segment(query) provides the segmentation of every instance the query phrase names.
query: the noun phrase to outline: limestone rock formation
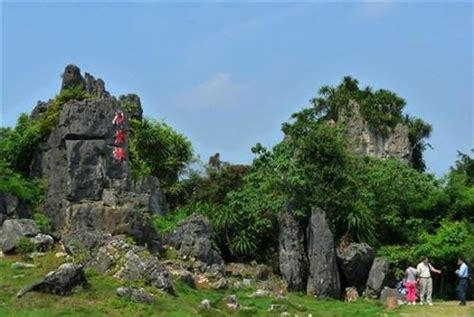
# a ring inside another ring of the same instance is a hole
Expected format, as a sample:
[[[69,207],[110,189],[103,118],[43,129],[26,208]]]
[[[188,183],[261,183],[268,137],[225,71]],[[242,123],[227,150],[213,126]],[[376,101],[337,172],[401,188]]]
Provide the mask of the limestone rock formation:
[[[59,121],[45,142],[39,145],[34,154],[31,169],[31,175],[45,179],[47,183],[47,194],[41,211],[51,218],[54,237],[59,237],[73,231],[84,229],[114,234],[127,234],[133,236],[138,243],[151,245],[157,241],[157,235],[149,222],[146,213],[157,214],[166,214],[168,210],[158,179],[150,176],[133,182],[128,159],[129,120],[131,115],[118,100],[106,91],[104,82],[87,73],[82,77],[80,70],[76,65],[68,65],[63,75],[62,90],[80,86],[95,98],[80,101],[72,100],[62,105],[59,116]],[[125,142],[121,145],[125,153],[125,161],[115,160],[113,153],[117,146],[115,136],[118,129],[125,133]],[[125,118],[123,125],[115,126],[113,121],[117,111],[123,111]],[[51,103],[39,103],[33,112],[34,116],[40,116]],[[137,95],[128,95],[121,99],[139,104],[141,118],[141,105]]]
[[[361,292],[362,292],[366,284],[370,269],[374,259],[374,251],[367,243],[352,243],[347,246],[337,248],[337,256],[338,264],[342,273],[341,277],[341,281],[344,287],[356,287]]]
[[[293,216],[290,210],[283,210],[279,215],[278,219],[279,225],[279,268],[282,275],[286,282],[289,291],[302,291],[306,290],[307,270],[307,261],[304,246],[304,233],[299,224]]]
[[[138,289],[130,287],[119,287],[116,291],[117,295],[120,297],[127,298],[133,301],[145,303],[149,304],[153,304],[155,301],[155,299],[153,295],[149,293],[143,288]]]
[[[390,267],[387,259],[382,257],[375,257],[374,261],[370,270],[369,275],[367,282],[366,289],[366,296],[374,299],[379,298],[381,292],[386,283],[388,276]]]
[[[362,116],[360,112],[360,105],[353,101],[350,114],[343,114],[340,119],[344,124],[348,133],[348,143],[350,151],[357,155],[365,155],[382,159],[390,158],[394,158],[407,164],[411,163],[412,153],[412,148],[408,136],[408,127],[399,123],[394,129],[388,129],[387,133],[378,132],[372,131],[369,127],[367,122]]]
[[[307,286],[307,292],[318,296],[325,297],[340,298],[341,294],[341,290],[340,281],[336,258],[336,254],[334,238],[326,218],[326,213],[321,208],[313,208],[308,229],[308,245],[307,250],[309,262],[309,276]]]

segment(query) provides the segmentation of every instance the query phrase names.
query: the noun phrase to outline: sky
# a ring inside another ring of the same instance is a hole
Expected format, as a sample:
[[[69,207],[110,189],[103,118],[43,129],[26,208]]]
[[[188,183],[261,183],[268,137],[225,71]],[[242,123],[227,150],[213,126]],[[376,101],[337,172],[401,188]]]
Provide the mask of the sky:
[[[262,2],[220,3],[96,2],[77,3],[67,2],[32,3],[3,1],[1,8],[2,59],[0,126],[13,126],[19,113],[31,111],[38,100],[47,100],[59,92],[61,80],[60,75],[67,64],[74,63],[83,71],[104,79],[108,91],[115,95],[137,93],[141,98],[145,116],[164,121],[189,138],[197,155],[206,163],[209,156],[219,151],[222,160],[234,163],[250,163],[254,157],[250,150],[258,141],[269,148],[282,139],[281,124],[289,120],[291,114],[309,106],[309,101],[322,85],[337,85],[346,74],[357,78],[361,85],[392,90],[407,101],[406,112],[432,124],[434,129],[429,142],[433,148],[426,151],[425,156],[429,172],[442,177],[456,161],[457,151],[468,152],[474,147],[473,47],[473,4],[469,2],[331,2]]]

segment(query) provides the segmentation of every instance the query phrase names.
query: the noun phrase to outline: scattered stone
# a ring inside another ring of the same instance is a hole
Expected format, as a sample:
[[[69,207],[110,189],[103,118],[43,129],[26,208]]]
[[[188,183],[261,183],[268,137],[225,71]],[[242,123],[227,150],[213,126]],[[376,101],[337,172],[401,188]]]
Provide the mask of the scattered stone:
[[[280,317],[291,317],[291,314],[287,312],[284,312],[280,314]]]
[[[211,303],[209,299],[205,299],[201,301],[200,306],[202,309],[206,310],[210,310],[211,308]]]
[[[227,287],[227,281],[226,279],[222,277],[211,285],[212,288],[215,289],[223,289]]]
[[[244,279],[243,278],[242,283],[245,287],[250,287],[251,283],[251,279]]]
[[[36,268],[36,266],[35,264],[20,262],[14,262],[11,266],[12,269],[21,269]]]
[[[261,289],[257,289],[256,292],[252,293],[249,297],[253,298],[256,297],[269,297],[270,295],[270,291]]]
[[[193,275],[188,271],[184,270],[183,270],[179,272],[179,279],[192,288],[196,288],[196,286]]]
[[[16,294],[18,299],[28,292],[35,291],[64,296],[70,295],[73,289],[77,286],[87,287],[88,283],[84,273],[82,265],[75,265],[71,263],[64,263],[57,270],[49,273],[40,281],[31,285],[26,287]]]
[[[228,295],[226,299],[226,304],[228,309],[234,311],[239,309],[240,305],[238,301],[238,299],[236,295]]]
[[[278,311],[285,310],[287,309],[286,305],[278,304],[271,304],[269,309],[266,311]]]
[[[14,275],[13,278],[14,279],[22,278],[25,277],[25,274],[20,274],[18,275]]]
[[[119,287],[116,292],[119,297],[124,297],[136,302],[140,302],[149,304],[153,304],[155,301],[155,299],[153,295],[149,293],[143,288],[138,289],[129,287]]]
[[[64,252],[57,252],[56,254],[55,252],[55,257],[58,258],[62,258],[68,256],[68,254]]]
[[[341,294],[340,287],[339,271],[337,265],[335,245],[334,238],[327,220],[325,211],[319,208],[313,208],[308,230],[308,258],[310,263],[309,270],[309,276],[307,286],[307,290],[308,294],[313,294],[317,296],[334,298],[339,299]]]
[[[347,302],[354,302],[358,300],[359,298],[359,294],[356,287],[348,287],[346,288],[345,289],[344,300]]]
[[[0,258],[4,257],[4,254],[1,250],[0,253]]]
[[[366,296],[369,298],[375,299],[379,298],[382,289],[386,282],[388,276],[389,270],[389,263],[387,259],[382,257],[376,257],[372,265],[367,282],[366,291]]]
[[[54,246],[54,238],[49,235],[48,235],[40,233],[34,237],[30,238],[30,240],[35,246],[37,250],[42,251],[46,251],[50,249]]]
[[[286,297],[284,291],[280,290],[277,292],[276,298],[279,299],[286,299]]]
[[[41,257],[43,257],[47,254],[43,252],[33,252],[28,255],[32,258]]]
[[[6,253],[10,252],[14,250],[19,239],[23,237],[33,237],[37,235],[39,231],[34,220],[30,219],[8,219],[3,222],[0,239],[0,245],[3,252]]]

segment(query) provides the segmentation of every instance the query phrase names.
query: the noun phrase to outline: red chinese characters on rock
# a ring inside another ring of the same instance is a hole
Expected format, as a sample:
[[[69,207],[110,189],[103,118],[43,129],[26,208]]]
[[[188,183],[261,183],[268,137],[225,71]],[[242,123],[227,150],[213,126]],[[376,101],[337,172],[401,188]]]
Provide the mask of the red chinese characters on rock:
[[[121,147],[116,147],[113,152],[113,155],[116,160],[121,162],[125,160],[126,156],[125,154],[125,150]]]
[[[122,110],[117,110],[113,119],[112,124],[118,128],[115,133],[114,138],[114,145],[116,145],[113,151],[113,155],[114,159],[120,162],[124,161],[126,158],[126,150],[122,147],[125,143],[126,139],[126,132],[122,129],[125,123],[125,116]]]
[[[125,143],[125,137],[126,139],[125,131],[121,130],[117,130],[114,137],[115,138],[114,141],[115,145],[121,145]]]
[[[115,126],[123,126],[123,125],[125,121],[124,113],[120,110],[119,110],[115,112],[115,114],[114,118],[112,122]]]

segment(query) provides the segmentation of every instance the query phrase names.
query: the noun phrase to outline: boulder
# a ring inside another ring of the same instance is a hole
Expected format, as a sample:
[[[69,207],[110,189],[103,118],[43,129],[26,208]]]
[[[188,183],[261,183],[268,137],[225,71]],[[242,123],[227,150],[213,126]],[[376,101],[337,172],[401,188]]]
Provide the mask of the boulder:
[[[184,259],[189,259],[193,258],[197,260],[192,267],[203,273],[205,272],[223,275],[225,274],[225,265],[220,255],[212,246],[211,240],[212,232],[212,228],[208,219],[198,214],[193,214],[179,224],[175,229],[164,236],[164,242],[177,250],[180,257]]]
[[[9,218],[29,218],[30,216],[27,204],[16,196],[10,193],[4,192],[0,192],[0,225],[2,225],[5,220]]]
[[[309,275],[307,287],[307,292],[314,295],[324,297],[340,298],[341,294],[339,273],[337,265],[335,245],[334,238],[327,220],[325,211],[319,208],[313,208],[308,229],[308,248],[307,248],[309,263]]]
[[[155,301],[155,299],[153,295],[149,293],[143,288],[138,289],[129,287],[119,287],[116,292],[119,297],[121,297],[129,299],[136,302],[140,302],[149,304],[153,304]]]
[[[36,266],[35,264],[20,262],[13,262],[11,266],[12,269],[23,269],[36,268]]]
[[[234,311],[238,310],[240,306],[238,299],[239,298],[235,295],[230,295],[226,297],[225,302],[226,300],[226,305],[229,310]]]
[[[75,287],[79,286],[86,287],[88,284],[83,269],[82,265],[75,265],[71,263],[66,263],[61,265],[58,269],[47,274],[45,278],[38,282],[24,288],[17,294],[17,298],[21,297],[26,293],[32,291],[47,293],[64,296],[70,295]]]
[[[356,287],[346,287],[344,293],[344,301],[349,302],[354,302],[358,300],[359,299],[359,295],[358,291]]]
[[[362,292],[367,282],[368,275],[374,259],[374,251],[367,243],[352,243],[347,246],[337,248],[337,260],[341,273],[341,281],[344,287],[356,287],[360,293]]]
[[[53,248],[54,244],[54,238],[49,235],[48,235],[40,233],[35,236],[31,238],[30,239],[30,240],[38,251],[45,251]]]
[[[259,280],[265,280],[269,277],[272,272],[271,268],[264,264],[253,264],[255,263],[250,264],[242,263],[231,262],[225,264],[226,274],[231,276],[238,277],[251,277],[255,278]]]
[[[367,282],[366,289],[366,297],[374,299],[379,298],[381,292],[386,283],[388,276],[390,267],[387,259],[383,257],[375,257],[374,261],[370,270],[369,275]]]
[[[289,291],[302,291],[306,289],[307,273],[307,261],[304,246],[304,232],[297,221],[293,216],[289,210],[283,210],[279,215],[278,219],[279,225],[279,269],[287,285]]]
[[[380,300],[382,303],[386,303],[387,302],[387,298],[392,297],[398,298],[396,299],[398,300],[405,300],[404,295],[400,294],[397,289],[394,288],[384,287],[380,293]]]
[[[0,245],[3,252],[7,253],[13,251],[15,248],[18,240],[23,237],[33,237],[37,235],[39,231],[34,220],[30,219],[9,219],[4,221],[0,235]]]
[[[201,301],[200,306],[202,309],[206,310],[210,310],[211,308],[211,303],[209,299],[205,299]]]

